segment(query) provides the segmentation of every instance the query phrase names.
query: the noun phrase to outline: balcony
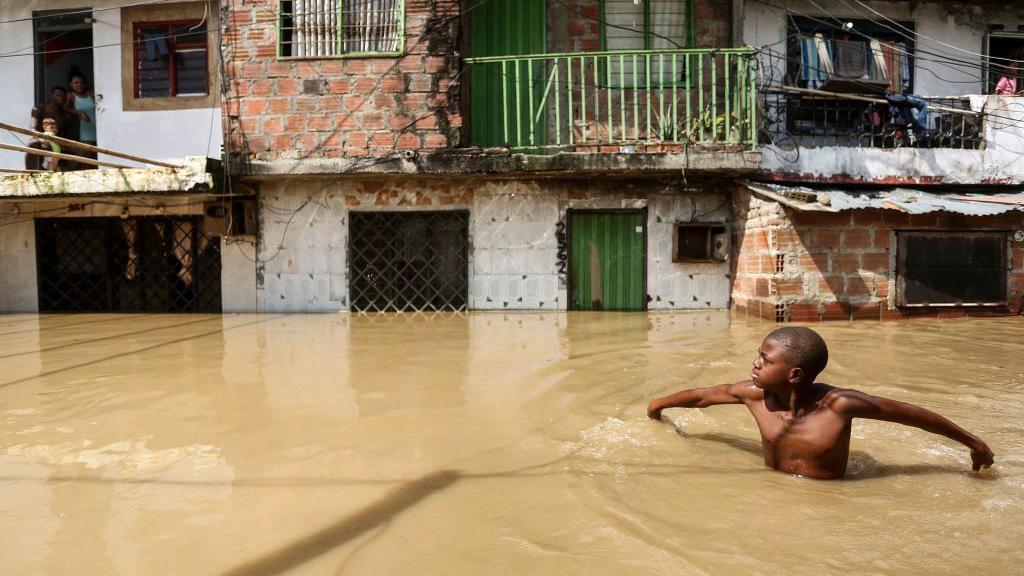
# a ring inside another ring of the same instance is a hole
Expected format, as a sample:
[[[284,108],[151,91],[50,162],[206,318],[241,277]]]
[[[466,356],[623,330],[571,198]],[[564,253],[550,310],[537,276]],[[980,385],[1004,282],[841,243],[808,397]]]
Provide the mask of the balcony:
[[[795,146],[804,147],[927,148],[977,150],[983,148],[985,139],[982,115],[971,110],[969,98],[921,98],[926,105],[914,108],[904,103],[893,103],[880,96],[830,95],[807,90],[802,92],[776,91],[765,96],[764,136],[780,147]]]
[[[694,149],[750,149],[755,146],[757,130],[755,51],[747,48],[730,49],[683,49],[547,54],[469,58],[465,59],[470,77],[469,145],[505,148],[513,152],[541,154],[560,152],[682,152]]]

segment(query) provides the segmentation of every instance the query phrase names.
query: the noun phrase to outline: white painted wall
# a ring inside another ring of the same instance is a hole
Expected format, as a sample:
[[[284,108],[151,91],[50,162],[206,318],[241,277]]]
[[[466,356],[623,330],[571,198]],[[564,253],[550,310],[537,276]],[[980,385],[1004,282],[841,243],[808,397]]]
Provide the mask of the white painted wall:
[[[162,111],[122,111],[120,10],[111,9],[93,12],[94,69],[90,81],[99,101],[97,108],[98,146],[155,159],[176,159],[188,156],[203,156],[219,158],[222,141],[221,117],[220,108]],[[32,21],[0,23],[0,77],[3,83],[3,96],[0,100],[0,121],[29,128],[30,111],[35,102]],[[31,17],[34,10],[71,9],[89,8],[91,3],[76,0],[0,0],[0,21]],[[0,168],[24,168],[24,156],[19,152],[0,151]],[[90,7],[99,9],[125,4],[119,0],[95,0]],[[20,141],[7,131],[0,130],[0,142],[18,144],[29,139],[23,136]],[[117,158],[117,163],[134,164]],[[211,45],[211,55],[217,54]]]
[[[583,181],[568,183],[545,181],[485,181],[466,183],[401,182],[367,191],[360,182],[346,181],[331,183],[297,180],[264,184],[260,190],[262,283],[257,287],[258,310],[305,312],[349,309],[347,247],[349,210],[420,210],[469,209],[469,307],[476,310],[565,310],[568,302],[565,276],[559,273],[556,226],[569,209],[647,209],[647,288],[651,310],[722,309],[730,305],[729,263],[672,263],[673,223],[697,220],[727,223],[729,213],[727,194],[682,194],[678,189],[651,182],[633,186]],[[315,200],[302,205],[309,196]]]

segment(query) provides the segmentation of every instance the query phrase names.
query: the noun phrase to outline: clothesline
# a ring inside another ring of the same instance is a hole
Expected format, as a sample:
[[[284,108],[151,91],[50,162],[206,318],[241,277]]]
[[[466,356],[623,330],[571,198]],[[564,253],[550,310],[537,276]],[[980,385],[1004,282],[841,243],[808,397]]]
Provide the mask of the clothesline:
[[[880,104],[889,104],[890,102],[886,99],[827,91],[791,86],[781,86],[782,91],[834,97]],[[982,116],[983,113],[970,110],[960,109],[937,105],[929,105],[929,109],[950,113],[977,116]]]

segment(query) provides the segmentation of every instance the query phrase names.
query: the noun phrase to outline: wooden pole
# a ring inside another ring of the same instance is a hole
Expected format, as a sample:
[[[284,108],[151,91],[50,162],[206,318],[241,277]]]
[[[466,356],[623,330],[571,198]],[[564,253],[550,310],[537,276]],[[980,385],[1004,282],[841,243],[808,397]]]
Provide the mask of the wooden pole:
[[[41,150],[27,147],[0,143],[0,149],[22,152],[29,154],[51,157],[98,166],[103,166],[122,169],[132,169],[129,166],[106,162],[78,156]]]
[[[41,173],[46,171],[36,170],[30,170],[12,169],[0,168],[0,173],[13,174],[26,174]]]
[[[175,169],[181,168],[181,166],[149,159],[107,149],[60,137],[47,134],[5,123],[0,121],[0,129],[4,129],[21,134],[56,143],[64,147],[74,148],[88,151],[101,153],[130,160],[163,167]]]
[[[883,104],[890,104],[887,100],[883,99],[842,93],[788,86],[782,86],[784,91],[834,97]],[[969,110],[959,109],[935,105],[928,105],[929,110],[934,110],[951,113],[959,114],[980,116],[982,113]]]

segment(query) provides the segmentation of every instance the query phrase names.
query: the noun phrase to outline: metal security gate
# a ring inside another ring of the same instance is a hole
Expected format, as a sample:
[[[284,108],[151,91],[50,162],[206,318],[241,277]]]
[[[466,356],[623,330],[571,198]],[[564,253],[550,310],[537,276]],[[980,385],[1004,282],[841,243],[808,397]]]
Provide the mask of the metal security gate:
[[[568,215],[569,223],[569,280],[570,310],[603,310],[636,311],[646,309],[645,267],[646,263],[646,212],[642,211],[570,211]]]
[[[221,263],[219,238],[211,239],[200,233],[201,217],[142,217],[125,219],[113,218],[65,218],[36,220],[37,267],[40,311],[107,312],[219,312],[221,308]]]
[[[468,309],[468,211],[413,212],[350,212],[349,267],[351,310],[363,312],[412,311],[459,311]]]

